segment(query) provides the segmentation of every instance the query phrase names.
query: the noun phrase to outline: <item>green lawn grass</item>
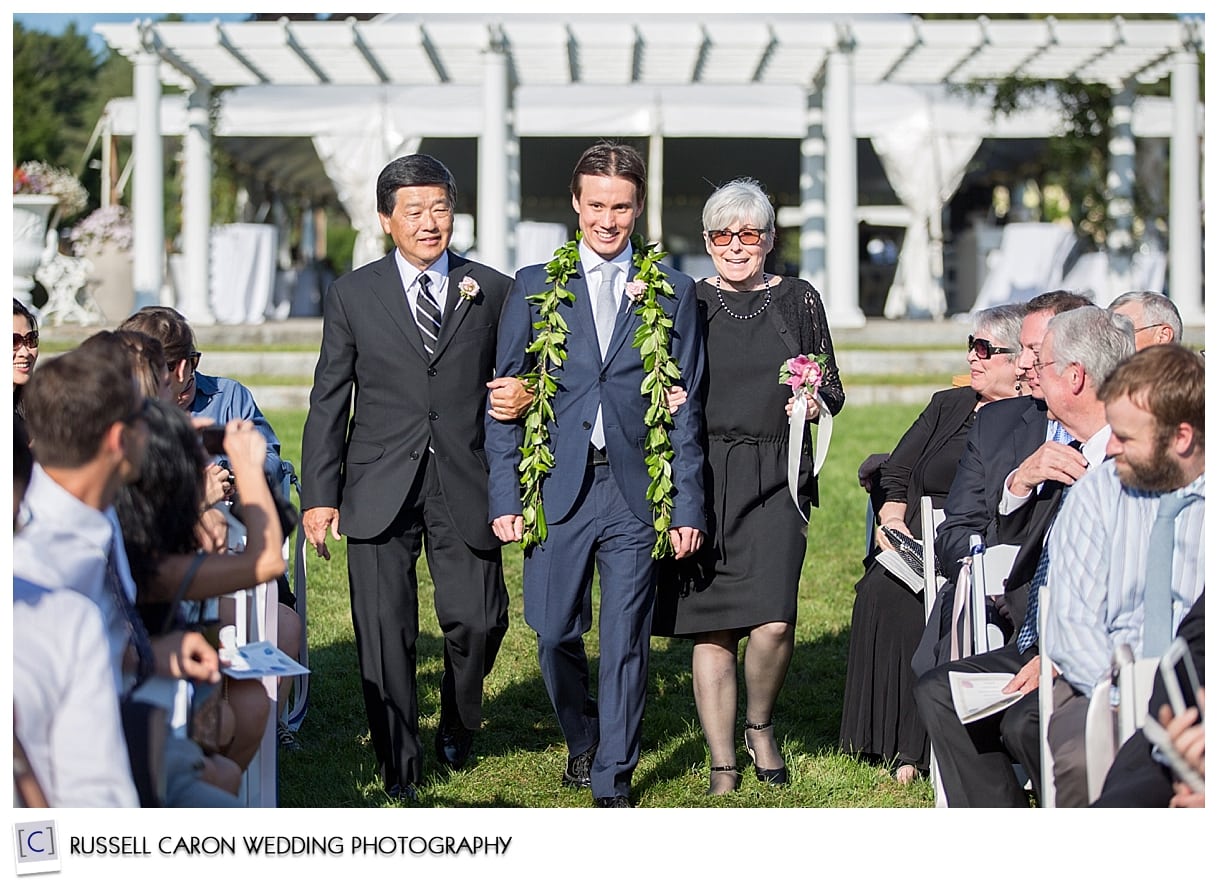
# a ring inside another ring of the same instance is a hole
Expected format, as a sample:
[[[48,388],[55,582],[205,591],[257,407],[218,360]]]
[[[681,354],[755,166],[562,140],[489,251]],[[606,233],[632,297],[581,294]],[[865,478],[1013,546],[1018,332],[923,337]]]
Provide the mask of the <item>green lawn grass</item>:
[[[921,410],[921,405],[878,405],[851,409],[849,403],[835,422],[833,445],[821,477],[821,507],[813,512],[800,590],[796,650],[775,716],[778,739],[792,773],[792,787],[778,788],[758,783],[742,748],[736,759],[744,775],[740,791],[726,797],[706,797],[707,757],[692,698],[689,641],[653,638],[641,761],[634,777],[634,802],[646,807],[872,807],[931,806],[934,797],[927,781],[902,788],[886,772],[840,753],[837,744],[854,584],[862,572],[866,498],[856,479],[857,466],[868,453],[889,450]],[[511,601],[509,630],[486,686],[485,723],[474,744],[477,761],[453,775],[438,773],[430,748],[438,720],[442,644],[424,561],[420,561],[419,697],[426,780],[420,795],[423,806],[571,807],[589,805],[587,792],[573,792],[557,785],[567,753],[537,669],[534,636],[522,618],[521,554],[514,545],[505,551],[505,568]],[[280,804],[286,807],[372,807],[385,805],[365,724],[347,592],[345,547],[331,543],[332,559],[326,563],[309,551],[307,596],[309,660],[312,671],[308,713],[299,733],[303,751],[280,753]],[[283,442],[285,456],[299,466],[303,411],[267,413]],[[595,625],[586,640],[595,675],[597,645]]]

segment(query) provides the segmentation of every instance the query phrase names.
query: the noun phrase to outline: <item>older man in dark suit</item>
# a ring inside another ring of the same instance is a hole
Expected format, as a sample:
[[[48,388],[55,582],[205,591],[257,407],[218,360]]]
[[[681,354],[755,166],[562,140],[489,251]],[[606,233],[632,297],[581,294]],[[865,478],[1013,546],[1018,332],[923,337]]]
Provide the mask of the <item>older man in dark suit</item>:
[[[500,324],[498,374],[518,375],[534,363],[529,349],[541,333],[564,336],[566,358],[560,369],[547,423],[554,465],[544,480],[544,517],[549,537],[529,549],[524,566],[525,621],[538,633],[540,668],[570,753],[562,783],[590,789],[598,807],[629,807],[632,774],[639,758],[656,569],[652,551],[660,526],[653,524],[645,446],[650,434],[645,415],[654,405],[641,389],[645,374],[643,354],[632,345],[642,321],[633,304],[642,257],[630,237],[644,204],[646,175],[641,155],[628,146],[600,143],[585,151],[576,167],[571,187],[582,239],[559,250],[572,300],[556,299],[557,317],[546,318],[529,298],[558,284],[543,264],[519,271]],[[694,397],[676,411],[668,436],[673,449],[671,539],[677,557],[689,556],[699,547],[705,527],[701,475],[703,460],[698,440],[701,411]],[[487,420],[487,448],[491,461],[490,506],[495,533],[505,542],[522,540],[524,525],[520,475],[522,426]],[[657,304],[671,324],[671,354],[679,364],[682,386],[698,388],[704,359],[692,279],[662,265],[673,296],[657,296]],[[592,563],[600,574],[600,672],[596,698],[592,697],[582,636],[590,627]]]
[[[949,806],[1020,806],[1028,803],[1011,770],[1012,757],[1024,767],[1036,787],[1039,783],[1039,718],[1035,692],[1041,674],[1036,627],[1037,592],[1045,577],[1047,560],[1043,553],[1045,537],[1067,489],[1104,458],[1109,432],[1098,388],[1119,362],[1133,353],[1132,326],[1127,320],[1089,304],[1050,318],[1031,366],[1053,422],[1045,431],[1061,433],[1058,440],[1048,440],[1004,478],[996,511],[998,535],[1024,537],[1007,581],[1006,600],[1019,599],[1012,638],[1003,648],[941,665],[922,675],[915,687],[915,700],[934,747]],[[1004,711],[966,726],[956,716],[948,678],[952,671],[1009,673],[1013,676],[1004,691],[1021,693],[1024,697]]]
[[[416,563],[425,542],[437,616],[444,635],[444,665],[436,755],[441,765],[457,769],[466,762],[480,721],[483,677],[490,671],[508,623],[500,544],[490,529],[486,505],[487,466],[482,444],[488,382],[494,377],[494,348],[502,305],[512,282],[507,276],[448,251],[457,196],[454,178],[444,165],[430,156],[416,154],[397,158],[382,171],[377,184],[377,208],[382,227],[396,245],[390,255],[336,279],[326,296],[322,343],[302,442],[303,524],[309,542],[327,560],[326,534],[347,536],[351,602],[369,729],[387,794],[413,802],[422,771],[416,688],[417,590]]]

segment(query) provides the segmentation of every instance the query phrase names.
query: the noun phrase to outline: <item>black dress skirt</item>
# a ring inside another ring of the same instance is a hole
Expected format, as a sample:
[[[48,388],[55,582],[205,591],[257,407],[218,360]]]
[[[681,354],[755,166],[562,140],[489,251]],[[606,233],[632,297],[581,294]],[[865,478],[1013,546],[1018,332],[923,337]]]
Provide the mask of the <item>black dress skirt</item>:
[[[787,419],[785,408],[791,390],[778,382],[779,369],[789,352],[763,309],[765,291],[723,294],[730,312],[721,309],[707,327],[705,417],[708,437],[704,488],[708,507],[709,535],[700,552],[688,561],[662,563],[652,634],[664,636],[690,636],[717,630],[745,630],[769,622],[795,623],[800,575],[806,548],[805,524],[787,488]],[[699,297],[716,299],[714,287],[700,281]],[[781,295],[783,286],[798,283],[785,278],[774,286],[774,301]]]
[[[928,736],[916,709],[913,693],[915,676],[911,668],[912,655],[924,631],[924,600],[868,555],[864,575],[856,585],[856,597],[852,614],[841,726],[839,738],[841,749],[876,762],[912,765],[925,772],[930,764]],[[939,508],[943,505],[975,414],[971,414],[933,457],[919,464],[924,492]],[[914,537],[921,538],[920,512],[911,504],[906,511],[906,523]]]

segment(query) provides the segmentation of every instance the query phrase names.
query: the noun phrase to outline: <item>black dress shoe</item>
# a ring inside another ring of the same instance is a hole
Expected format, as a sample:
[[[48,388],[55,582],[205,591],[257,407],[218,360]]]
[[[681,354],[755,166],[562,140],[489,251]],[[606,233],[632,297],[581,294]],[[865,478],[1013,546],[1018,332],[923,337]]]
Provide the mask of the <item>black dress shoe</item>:
[[[615,794],[611,796],[597,797],[595,800],[596,807],[609,808],[629,808],[631,805],[628,797],[621,794]]]
[[[562,786],[578,789],[591,787],[590,770],[598,748],[598,742],[582,753],[568,758],[567,764],[562,776]]]
[[[412,784],[396,784],[388,786],[383,790],[388,798],[401,804],[417,804],[419,800],[416,787]]]
[[[442,721],[435,738],[435,747],[437,759],[441,765],[453,770],[459,770],[464,766],[471,752],[473,739],[473,732],[460,725],[447,725]]]

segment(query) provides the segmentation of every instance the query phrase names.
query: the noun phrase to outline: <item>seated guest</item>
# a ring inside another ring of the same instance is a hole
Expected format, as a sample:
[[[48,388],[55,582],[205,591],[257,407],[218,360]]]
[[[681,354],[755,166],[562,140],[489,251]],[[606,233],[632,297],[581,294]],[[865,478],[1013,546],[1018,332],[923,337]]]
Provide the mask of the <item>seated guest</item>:
[[[284,571],[281,527],[269,489],[260,474],[265,455],[265,441],[249,421],[232,420],[225,429],[225,447],[237,475],[249,488],[242,498],[242,515],[247,534],[246,549],[239,553],[206,553],[199,548],[195,524],[202,502],[205,456],[197,433],[184,414],[168,405],[153,401],[147,409],[148,441],[140,479],[119,491],[116,506],[137,591],[137,601],[153,634],[177,624],[181,613],[172,607],[176,601],[200,602],[271,581]],[[235,729],[221,740],[219,752],[245,770],[258,750],[270,705],[263,685],[258,681],[224,679],[225,702],[235,718]]]
[[[1005,477],[996,507],[998,541],[1012,541],[1004,537],[1024,536],[1007,580],[1004,598],[1022,598],[1020,624],[1009,643],[997,650],[942,664],[922,675],[915,686],[915,700],[935,752],[949,806],[1027,806],[1026,793],[1014,777],[1012,760],[1020,763],[1038,789],[1040,777],[1039,720],[1036,691],[1040,673],[1037,629],[1037,598],[1047,572],[1041,550],[1066,490],[1103,459],[1109,435],[1103,404],[1097,390],[1119,362],[1133,353],[1132,329],[1127,319],[1090,305],[1057,314],[1048,322],[1031,369],[1036,372],[1038,389],[1068,443],[1048,440]],[[999,713],[967,725],[959,721],[951,694],[949,675],[952,671],[1008,673],[1013,677],[1004,690],[1024,697]],[[982,421],[1007,402],[998,402],[982,410],[969,441],[982,431]]]
[[[997,623],[1006,635],[1012,633],[1023,618],[1027,584],[1039,558],[1044,523],[1053,504],[1052,491],[1062,485],[1060,479],[1049,482],[1049,498],[1033,509],[1039,516],[1018,531],[1006,530],[1001,538],[997,534],[999,506],[1006,502],[1005,513],[1028,503],[1029,496],[1007,498],[1007,481],[1018,467],[1039,469],[1032,476],[1041,481],[1048,477],[1074,479],[1060,471],[1063,464],[1069,465],[1072,475],[1082,474],[1083,458],[1063,445],[1070,438],[1048,414],[1035,366],[1048,322],[1056,315],[1091,304],[1086,298],[1062,290],[1039,295],[1028,302],[1021,327],[1017,365],[1023,396],[994,403],[979,413],[968,435],[944,505],[944,519],[934,539],[936,567],[950,582],[940,593],[911,666],[919,678],[935,666],[951,660],[951,618],[955,586],[972,535],[980,535],[987,546],[1006,543],[1021,546],[1006,592],[995,600]]]
[[[176,631],[151,639],[134,607],[135,588],[112,503],[122,485],[138,479],[147,438],[143,400],[127,367],[126,348],[109,332],[102,332],[86,344],[53,360],[34,375],[26,390],[27,421],[36,462],[25,500],[26,519],[13,541],[14,575],[54,590],[74,590],[92,600],[100,610],[107,639],[105,669],[109,672],[122,706],[129,759],[143,805],[161,804],[154,771],[162,765],[160,752],[150,748],[159,734],[153,719],[146,730],[127,710],[138,710],[132,693],[155,675],[214,683],[219,681],[218,654],[199,633]],[[231,795],[217,793],[216,805],[234,805]]]
[[[13,383],[15,419],[21,421],[24,417],[24,410],[21,399],[24,386],[29,381],[38,358],[39,344],[39,336],[36,317],[19,299],[13,298],[13,332],[14,336],[13,359]]]
[[[873,552],[867,559],[865,573],[856,586],[840,735],[841,749],[894,768],[894,777],[903,784],[926,772],[929,764],[927,736],[913,704],[911,658],[924,629],[922,598],[876,561]],[[1021,305],[1005,305],[977,312],[967,354],[971,385],[937,392],[872,479],[877,484],[877,524],[921,540],[920,499],[927,495],[941,508],[948,492],[969,430],[983,405],[1017,395],[1019,338],[1025,308]],[[879,548],[891,548],[881,530],[876,533]]]
[[[120,330],[134,330],[149,335],[161,343],[169,369],[171,393],[178,406],[192,417],[211,420],[215,425],[223,426],[232,420],[247,420],[253,423],[266,442],[266,455],[263,467],[267,481],[286,501],[290,496],[289,472],[280,455],[280,441],[256,403],[250,390],[236,380],[202,374],[196,371],[202,355],[197,348],[193,329],[183,315],[169,306],[147,306],[132,314],[120,324]],[[279,621],[278,647],[291,657],[298,657],[303,628],[295,611],[296,599],[285,574],[278,577]],[[210,466],[208,500],[212,502],[212,490],[218,483],[224,486],[227,501],[231,501],[239,488],[226,464],[213,460]],[[217,538],[224,529],[214,511],[203,516],[203,531]],[[282,721],[279,726],[279,741],[290,750],[300,746],[294,735]],[[280,704],[284,704],[291,685],[291,679],[284,681]]]
[[[1169,706],[1161,708],[1159,716],[1161,724],[1165,727],[1174,747],[1191,769],[1200,776],[1203,786],[1204,776],[1205,733],[1201,714],[1204,710],[1205,698],[1204,689],[1199,689],[1197,694],[1198,706],[1187,709],[1179,718],[1173,719]],[[1168,807],[1183,808],[1205,808],[1204,788],[1194,792],[1191,786],[1183,781],[1174,781],[1173,785],[1174,795]]]
[[[1139,729],[1121,746],[1106,777],[1101,794],[1091,807],[1141,808],[1168,807],[1176,797],[1174,776],[1169,766]],[[1203,590],[1180,623],[1176,636],[1186,640],[1200,683],[1205,683],[1205,629],[1204,625],[1205,591]],[[1161,673],[1156,671],[1148,712],[1157,716],[1170,711],[1167,693]]]
[[[1149,346],[1173,342],[1182,343],[1183,327],[1178,310],[1170,299],[1160,293],[1148,291],[1135,291],[1123,294],[1112,301],[1107,307],[1110,311],[1126,316],[1133,323],[1136,349],[1140,350]]]
[[[1204,522],[1205,481],[1204,418],[1204,359],[1176,343],[1146,348],[1119,365],[1098,391],[1111,428],[1106,461],[1078,484],[1063,503],[1059,522],[1049,537],[1051,600],[1042,642],[1047,655],[1061,672],[1054,685],[1054,710],[1048,729],[1059,806],[1080,806],[1088,803],[1083,732],[1089,699],[1095,685],[1108,673],[1116,647],[1128,644],[1136,658],[1156,658],[1166,650],[1181,621],[1205,587]]]
[[[101,616],[95,604],[73,591],[53,591],[16,576],[13,587],[13,678],[14,736],[24,749],[30,773],[39,784],[46,806],[133,807],[139,804],[132,777],[120,718],[118,697],[109,668],[96,662],[108,654]],[[14,425],[14,532],[20,530],[17,513],[34,465],[23,424]]]

